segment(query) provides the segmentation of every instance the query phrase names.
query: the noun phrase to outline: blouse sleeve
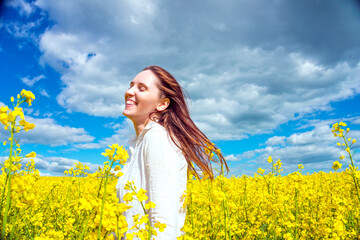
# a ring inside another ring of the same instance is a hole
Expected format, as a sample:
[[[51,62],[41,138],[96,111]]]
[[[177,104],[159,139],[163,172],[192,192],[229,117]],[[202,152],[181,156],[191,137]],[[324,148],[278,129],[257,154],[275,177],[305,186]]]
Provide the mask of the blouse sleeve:
[[[155,131],[146,135],[146,142],[144,150],[145,172],[147,182],[146,187],[148,192],[149,200],[155,203],[156,207],[150,211],[149,217],[152,227],[156,221],[167,224],[164,232],[159,232],[157,228],[158,235],[154,238],[157,240],[169,240],[176,239],[177,233],[177,228],[180,205],[180,200],[178,195],[179,191],[180,177],[180,171],[179,167],[180,163],[180,157],[173,147],[170,143],[167,134]]]

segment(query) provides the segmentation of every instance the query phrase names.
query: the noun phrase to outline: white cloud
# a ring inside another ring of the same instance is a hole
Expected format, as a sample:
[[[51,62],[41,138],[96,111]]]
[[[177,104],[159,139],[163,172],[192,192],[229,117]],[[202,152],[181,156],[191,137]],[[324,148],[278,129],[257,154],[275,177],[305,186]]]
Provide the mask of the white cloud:
[[[38,119],[27,117],[27,121],[34,123],[36,126],[35,128],[22,136],[20,136],[24,143],[35,143],[54,146],[65,145],[73,143],[90,142],[94,140],[94,137],[89,135],[83,128],[76,128],[68,126],[62,126],[56,123],[55,120],[50,118]]]
[[[75,168],[75,163],[81,162],[83,164],[88,166],[90,170],[91,171],[86,171],[92,173],[98,170],[98,167],[103,167],[103,164],[95,164],[88,162],[83,162],[76,159],[72,159],[63,157],[46,157],[39,155],[37,157],[33,158],[35,163],[35,168],[39,170],[41,176],[62,176],[65,170],[69,170],[71,167]],[[30,158],[23,158],[21,164],[22,162],[22,169],[23,169]],[[0,157],[0,162],[3,162],[5,160],[9,158],[7,157]]]
[[[351,123],[354,124],[360,125],[360,117],[355,117],[351,119]]]
[[[25,108],[27,109],[23,109],[24,114],[25,114],[29,115],[33,113],[34,109],[32,108]]]
[[[284,145],[285,143],[285,141],[284,141],[286,137],[284,136],[276,136],[269,138],[266,142],[265,144],[270,146],[279,145]]]
[[[240,163],[246,163],[248,170],[256,171],[258,167],[265,169],[269,169],[271,165],[266,162],[268,156],[272,156],[274,161],[280,158],[283,163],[284,174],[296,171],[299,164],[304,164],[304,172],[323,171],[330,171],[334,161],[339,161],[344,164],[345,168],[349,165],[349,159],[340,160],[339,157],[342,153],[346,156],[344,150],[337,146],[336,142],[341,142],[341,139],[333,137],[330,126],[327,121],[314,121],[312,125],[314,129],[299,133],[295,133],[287,137],[282,136],[278,137],[277,136],[267,139],[265,147],[245,152],[239,155],[231,156],[231,158]],[[355,130],[351,130],[348,136],[356,139],[360,139],[360,131]],[[244,173],[244,169],[237,168],[240,173]],[[356,144],[352,148],[353,150],[359,148]]]
[[[104,126],[104,127],[112,129],[117,129],[121,127],[121,124],[119,123],[113,122],[109,122],[111,123],[106,123]]]
[[[358,80],[360,76],[360,64],[352,67],[346,63],[340,63],[332,67],[319,66],[316,71],[306,77],[298,72],[298,68],[303,64],[303,58],[297,54],[287,53],[280,49],[270,52],[259,49],[240,49],[224,53],[213,62],[208,61],[209,68],[203,69],[201,73],[197,73],[193,70],[183,69],[178,73],[183,79],[189,76],[193,76],[184,84],[193,100],[192,116],[196,121],[213,127],[213,129],[203,128],[204,131],[218,139],[229,139],[238,138],[242,134],[254,134],[267,132],[288,121],[312,112],[331,109],[330,103],[348,98],[360,93],[360,84]],[[212,66],[217,66],[218,71],[212,71]],[[225,64],[220,61],[226,58]],[[223,137],[214,135],[221,133]],[[207,62],[205,58],[201,61]]]
[[[68,126],[63,126],[57,123],[54,119],[48,118],[33,118],[29,116],[25,116],[26,121],[30,122],[35,124],[35,128],[26,132],[21,131],[18,135],[22,143],[40,144],[54,146],[59,146],[72,144],[85,143],[93,141],[94,137],[89,135],[83,128],[76,128]],[[7,137],[7,132],[1,128],[0,132],[4,139],[8,138]]]
[[[35,166],[42,174],[40,175],[45,176],[45,175],[50,176],[54,176],[63,175],[63,174],[65,170],[69,170],[71,167],[75,168],[75,163],[80,162],[81,162],[75,159],[71,159],[62,157],[48,157],[38,156],[34,158]],[[102,165],[90,163],[91,162],[83,162],[81,163],[88,166],[90,170],[91,173],[97,171],[99,166],[103,166]],[[27,162],[28,158],[24,158],[23,162],[24,162],[23,166]]]
[[[304,16],[287,14],[289,9],[299,5],[305,9],[319,7],[316,3],[271,4],[266,1],[255,2],[247,1],[236,2],[232,1],[222,4],[211,2],[206,6],[195,4],[190,7],[185,4],[176,7],[171,3],[140,1],[110,1],[100,3],[82,0],[65,4],[61,1],[49,0],[37,0],[35,5],[48,13],[50,18],[56,23],[41,35],[39,46],[42,53],[41,62],[50,65],[62,74],[61,79],[64,87],[57,97],[58,103],[69,111],[82,112],[90,115],[120,117],[123,109],[123,95],[129,83],[139,70],[148,65],[157,64],[165,67],[178,79],[189,93],[193,102],[191,112],[192,117],[198,125],[212,140],[219,139],[227,140],[242,139],[250,135],[269,132],[280,125],[296,118],[319,111],[330,110],[332,102],[340,101],[359,94],[360,90],[360,62],[356,54],[344,54],[360,52],[358,45],[360,34],[351,30],[356,28],[351,10],[345,18],[334,18],[331,14],[344,6],[329,2],[329,14],[325,16],[309,15],[314,21],[318,19],[331,21],[333,28],[323,31],[322,25],[309,27],[307,22],[299,21]],[[332,34],[339,32],[343,33],[340,37],[348,43],[333,49]],[[300,32],[290,24],[301,24],[298,29],[307,29],[306,33]],[[323,39],[321,46],[314,39]],[[349,21],[355,25],[346,25]]]
[[[238,161],[238,158],[233,154],[229,154],[231,155],[228,155],[224,157],[226,160],[227,161]]]
[[[18,22],[8,22],[4,23],[1,27],[4,27],[9,34],[16,38],[20,38],[25,41],[20,41],[17,46],[21,49],[28,42],[29,42],[37,46],[38,45],[39,37],[38,33],[36,33],[36,31],[41,24],[42,19],[38,19],[38,20],[31,22],[26,23]]]
[[[39,171],[40,176],[53,176],[53,175],[49,173],[45,173],[41,171]]]
[[[35,116],[39,116],[40,115],[40,111],[38,110],[32,113],[34,114],[31,115]]]
[[[50,97],[48,93],[47,93],[45,89],[42,89],[40,93],[41,95],[46,97]]]
[[[44,113],[43,116],[43,117],[47,118],[51,118],[54,114],[49,112],[48,113]]]
[[[44,75],[40,75],[38,76],[37,76],[31,79],[28,76],[26,77],[21,78],[22,82],[28,86],[31,87],[37,82],[46,77]],[[44,89],[43,91],[45,91]]]
[[[37,155],[34,159],[36,169],[39,170],[41,176],[60,176],[64,175],[64,171],[69,170],[71,167],[75,169],[75,163],[81,162],[83,165],[87,165],[88,166],[90,170],[85,172],[92,173],[97,172],[99,167],[103,167],[103,164],[96,164],[75,159],[60,157],[52,156],[54,157],[45,157],[41,155]],[[25,158],[25,156],[22,160],[21,165],[22,163],[22,168],[23,170],[30,158]],[[0,155],[0,163],[4,162],[9,157],[1,157]]]
[[[110,126],[115,127],[116,127],[115,134],[109,137],[101,139],[96,143],[85,143],[77,144],[74,146],[80,149],[95,149],[104,148],[110,145],[117,143],[120,145],[128,146],[130,140],[136,137],[135,134],[134,128],[132,122],[128,119],[124,119],[122,123],[116,124],[110,124]]]
[[[30,3],[23,0],[5,0],[5,4],[8,6],[19,9],[19,13],[28,17],[29,16],[35,11],[35,7]]]

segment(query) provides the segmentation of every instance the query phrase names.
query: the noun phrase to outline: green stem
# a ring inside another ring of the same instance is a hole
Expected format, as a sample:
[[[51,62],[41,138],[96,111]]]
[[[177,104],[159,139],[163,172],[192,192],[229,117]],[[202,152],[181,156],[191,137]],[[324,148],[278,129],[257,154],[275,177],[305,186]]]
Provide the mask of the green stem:
[[[152,235],[151,231],[152,227],[150,223],[150,220],[148,216],[148,227],[149,225],[148,234],[149,232],[148,236],[148,240],[150,240]],[[147,212],[143,204],[143,202],[139,201],[139,198],[138,200],[140,203],[142,207],[142,208],[145,216],[147,213]],[[137,194],[136,190],[131,186],[132,191],[136,194],[135,195]]]
[[[297,222],[298,218],[297,220],[298,214],[298,203],[297,198],[298,192],[296,188],[295,189],[295,240],[297,240],[298,239],[297,234]]]
[[[14,129],[16,119],[15,117],[11,125],[11,138],[10,143],[9,166],[7,177],[8,179],[8,189],[6,197],[6,203],[5,212],[3,217],[3,221],[1,238],[4,239],[5,239],[6,232],[6,228],[8,217],[8,213],[10,205],[10,198],[11,186],[12,160],[13,143],[14,139],[14,135],[15,127]]]
[[[83,230],[81,234],[80,239],[81,240],[83,239],[86,232],[87,232],[88,224],[91,214],[90,212],[89,214],[85,224],[85,227],[83,227]]]
[[[78,197],[80,200],[80,178],[82,177],[79,177],[78,181],[79,189]]]
[[[99,186],[97,198],[98,197],[100,196],[100,192],[103,180],[103,177],[101,177],[100,185]]]
[[[189,205],[190,209],[190,219],[193,231],[196,228],[194,228],[193,213],[193,208],[192,204],[193,206],[192,194],[192,190],[193,182],[191,181],[193,181],[191,178],[190,182],[191,180],[190,184],[191,182],[190,187],[190,207]]]
[[[225,200],[223,200],[223,204],[224,216],[225,230],[225,240],[227,240],[227,215],[225,209]]]
[[[354,172],[351,173],[353,174],[351,174],[354,181],[356,191],[359,202],[360,204],[360,199],[359,186],[358,182],[355,176],[354,177]],[[349,152],[348,152],[351,162],[351,164],[354,170],[355,170],[355,167],[352,156],[351,152],[349,149]],[[342,134],[342,137],[346,145],[347,146],[345,147],[350,149],[348,143],[346,139],[344,134]]]
[[[6,188],[8,180],[8,176],[5,180],[4,188],[3,189],[1,201],[0,205],[0,209],[4,208],[3,207],[3,202],[5,195]],[[0,214],[1,215],[2,215],[1,211]]]
[[[117,214],[117,228],[116,235],[118,239],[120,238],[121,240],[119,230],[119,217]]]
[[[112,161],[109,169],[107,170],[105,178],[104,188],[104,192],[102,200],[102,204],[100,216],[100,220],[98,234],[98,240],[100,240],[100,236],[102,224],[102,219],[103,213],[105,202],[107,186],[109,175],[109,174],[114,163],[114,161]]]

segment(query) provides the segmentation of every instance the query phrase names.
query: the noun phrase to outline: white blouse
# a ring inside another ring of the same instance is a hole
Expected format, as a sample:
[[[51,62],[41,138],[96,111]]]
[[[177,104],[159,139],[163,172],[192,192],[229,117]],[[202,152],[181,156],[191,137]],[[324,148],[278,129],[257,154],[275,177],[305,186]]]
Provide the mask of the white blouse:
[[[125,174],[119,178],[117,185],[117,195],[120,202],[123,202],[123,195],[129,191],[124,190],[124,185],[129,181],[134,181],[137,190],[142,189],[146,190],[150,201],[155,203],[156,207],[149,212],[149,216],[152,226],[157,220],[161,223],[166,223],[165,231],[161,232],[157,229],[158,234],[157,237],[153,236],[156,240],[170,240],[175,239],[182,234],[181,229],[185,222],[186,211],[183,207],[184,198],[183,194],[186,189],[188,164],[181,151],[172,141],[169,135],[163,126],[155,122],[151,121],[145,127],[137,139],[130,144],[130,157],[122,172]],[[130,229],[133,224],[133,220],[132,216],[138,214],[144,215],[141,205],[136,199],[129,203],[133,207],[124,213]]]

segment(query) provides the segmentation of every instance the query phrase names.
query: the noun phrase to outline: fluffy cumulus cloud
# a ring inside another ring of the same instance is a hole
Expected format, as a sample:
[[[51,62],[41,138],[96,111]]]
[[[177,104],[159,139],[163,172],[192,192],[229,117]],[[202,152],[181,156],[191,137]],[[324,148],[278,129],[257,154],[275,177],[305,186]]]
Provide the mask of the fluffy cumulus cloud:
[[[360,48],[358,44],[360,37],[357,7],[350,1],[343,3],[332,1],[300,1],[296,2],[278,1],[217,1],[197,2],[129,1],[108,1],[99,3],[91,1],[70,1],[39,0],[31,4],[46,12],[54,24],[41,35],[39,45],[42,55],[41,62],[51,66],[61,73],[61,80],[64,86],[57,98],[58,103],[69,111],[75,111],[97,116],[120,116],[123,108],[123,95],[131,79],[145,66],[153,64],[165,67],[178,79],[188,92],[192,100],[191,109],[192,116],[201,129],[212,139],[222,139],[229,140],[245,138],[249,135],[267,132],[292,119],[312,112],[331,109],[331,103],[352,97],[360,92]]]
[[[63,175],[64,171],[69,170],[72,166],[74,169],[75,163],[76,163],[80,162],[78,160],[61,157],[46,157],[40,156],[34,158],[35,165],[38,170],[43,174],[40,175],[50,175],[52,176]],[[89,172],[93,172],[97,171],[100,165],[87,162],[83,162],[81,163],[88,166],[90,170]],[[28,159],[24,159],[25,161]]]
[[[134,131],[132,122],[128,119],[125,119],[121,124],[117,123],[111,123],[106,125],[105,127],[111,128],[115,130],[115,132],[112,136],[105,138],[98,140],[100,141],[94,142],[76,144],[75,147],[81,149],[97,149],[106,147],[115,143],[118,143],[119,145],[128,146],[129,142],[131,140],[136,138],[135,131]]]
[[[83,128],[77,128],[69,126],[64,126],[57,123],[54,119],[49,117],[43,118],[34,118],[30,116],[25,116],[26,121],[35,124],[35,128],[27,132],[21,131],[16,137],[21,139],[21,143],[30,144],[40,144],[54,146],[60,146],[76,144],[83,144],[87,143],[92,142],[95,138],[87,133]],[[0,129],[0,141],[4,141],[8,139],[9,133],[2,126]],[[33,108],[27,108],[23,111],[27,114],[31,114],[37,117],[38,112],[33,113]],[[1,102],[0,102],[0,106],[8,106]]]
[[[64,171],[68,170],[72,167],[75,168],[75,163],[77,163],[81,161],[78,161],[80,160],[61,157],[50,157],[38,156],[34,158],[33,157],[35,164],[35,168],[39,171],[41,176],[60,176],[64,174]],[[103,167],[103,165],[90,163],[91,162],[81,162],[83,165],[87,165],[88,166],[90,170],[86,172],[88,172],[92,173],[98,170],[99,167]],[[22,161],[22,168],[23,170],[27,162],[31,158],[24,158]],[[0,163],[2,163],[9,158],[0,156]]]
[[[242,153],[238,155],[230,155],[229,161],[238,161],[240,165],[235,167],[239,172],[243,173],[246,168],[249,173],[249,167],[254,173],[258,167],[267,169],[271,166],[266,162],[268,156],[272,156],[273,160],[281,159],[285,173],[289,173],[297,170],[298,165],[301,164],[305,166],[304,171],[308,171],[331,170],[332,164],[335,160],[341,162],[345,168],[349,165],[349,158],[342,160],[338,158],[342,154],[347,157],[347,153],[341,147],[337,146],[337,142],[343,143],[342,139],[333,137],[331,126],[328,121],[315,121],[311,123],[312,129],[307,131],[292,134],[289,136],[277,136],[269,138],[266,142],[264,147]],[[346,138],[350,137],[353,139],[360,139],[360,131],[355,130],[351,130]],[[242,169],[238,166],[245,166],[247,167]]]
[[[360,64],[352,66],[345,62],[339,63],[334,66],[325,66],[313,61],[298,53],[288,53],[282,47],[272,51],[267,51],[260,49],[240,49],[225,53],[219,54],[221,59],[226,58],[226,63],[219,61],[215,64],[208,62],[209,67],[198,73],[191,71],[187,74],[193,76],[192,80],[185,83],[193,100],[193,108],[192,113],[195,119],[205,125],[205,129],[215,133],[215,129],[223,135],[225,139],[229,139],[229,135],[234,138],[241,137],[241,133],[256,134],[275,128],[281,124],[295,118],[296,114],[302,115],[319,110],[329,110],[331,102],[345,99],[359,93],[360,89]],[[223,71],[212,72],[214,66]],[[222,138],[217,135],[217,139]]]
[[[50,118],[33,118],[29,116],[25,116],[27,122],[34,123],[36,127],[26,133],[22,131],[18,136],[21,140],[22,143],[29,144],[40,144],[54,146],[58,146],[74,144],[90,142],[94,140],[94,137],[90,135],[82,128],[78,128],[67,126],[63,126],[57,123],[54,119]],[[7,134],[2,127],[0,131],[1,137],[4,141],[7,135]]]

